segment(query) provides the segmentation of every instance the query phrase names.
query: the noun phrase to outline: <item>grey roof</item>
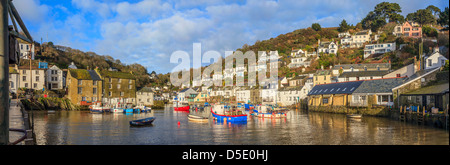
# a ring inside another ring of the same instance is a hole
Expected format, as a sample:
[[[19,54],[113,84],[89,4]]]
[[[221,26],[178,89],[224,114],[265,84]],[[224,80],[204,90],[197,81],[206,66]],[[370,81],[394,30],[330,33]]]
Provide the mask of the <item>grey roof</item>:
[[[191,88],[186,88],[182,90],[181,89],[180,93],[183,92],[185,92]]]
[[[348,64],[336,65],[335,64],[334,69],[340,69],[342,66],[342,69],[351,69],[352,66],[355,69],[364,69],[364,67],[367,67],[368,69],[373,68],[377,68],[377,66],[379,66],[381,70],[381,68],[386,68],[390,69],[391,68],[391,64],[389,63],[368,63],[364,64]]]
[[[346,82],[334,83],[319,85],[314,86],[308,94],[308,96],[310,95],[314,95],[333,94],[351,94],[365,81],[353,81],[349,82]]]
[[[353,93],[392,93],[392,89],[397,86],[403,84],[403,80],[406,78],[391,78],[387,79],[369,80],[363,82]]]
[[[353,72],[344,72],[339,76],[340,78],[347,77],[360,77],[377,76],[383,76],[390,72],[388,71],[357,71]]]
[[[438,68],[432,68],[430,69],[426,69],[417,71],[417,72],[404,80],[405,84],[406,83],[415,79],[416,78],[421,77],[426,74],[432,71],[436,71],[440,69]]]
[[[98,81],[102,80],[95,70],[88,70],[88,71],[90,75],[92,80]]]
[[[139,88],[138,92],[153,92],[153,90],[149,87],[144,87],[140,89]]]

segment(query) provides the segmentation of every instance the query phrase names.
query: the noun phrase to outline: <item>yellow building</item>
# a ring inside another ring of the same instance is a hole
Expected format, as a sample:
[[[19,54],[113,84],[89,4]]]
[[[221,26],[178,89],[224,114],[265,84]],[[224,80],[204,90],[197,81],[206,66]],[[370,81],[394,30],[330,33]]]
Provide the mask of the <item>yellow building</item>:
[[[313,81],[314,86],[317,85],[323,84],[327,84],[331,83],[332,72],[329,70],[319,70],[314,74]]]
[[[210,98],[207,92],[204,92],[200,93],[194,98],[194,102],[197,103],[202,103],[207,102],[211,99]]]
[[[78,105],[89,105],[93,102],[100,101],[102,100],[102,81],[100,77],[94,70],[76,69],[68,69],[68,72],[66,82],[66,86],[68,89],[68,93],[67,97],[70,99],[73,104]]]

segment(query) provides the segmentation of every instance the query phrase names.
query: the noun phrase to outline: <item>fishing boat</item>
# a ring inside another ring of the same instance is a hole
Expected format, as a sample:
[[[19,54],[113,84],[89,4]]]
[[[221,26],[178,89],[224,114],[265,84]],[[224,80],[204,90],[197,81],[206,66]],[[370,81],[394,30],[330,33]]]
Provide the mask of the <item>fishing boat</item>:
[[[226,105],[220,104],[219,104],[211,107],[211,112],[214,119],[218,121],[237,122],[246,122],[247,120],[247,114],[244,114],[243,112]]]
[[[109,112],[110,110],[110,108],[106,106],[101,106],[101,103],[97,103],[97,104],[90,105],[89,108],[92,114],[93,113],[98,113]]]
[[[286,111],[288,110],[284,108],[276,108],[272,106],[268,105],[261,105],[256,107],[256,110],[254,110],[254,116],[256,116],[262,118],[283,118],[287,117]]]
[[[255,108],[254,105],[250,104],[244,104],[245,109],[246,111],[253,110]]]
[[[175,107],[174,106],[174,111],[189,111],[190,110],[190,106],[188,105],[185,106]]]
[[[114,113],[121,113],[125,110],[123,108],[119,108],[118,107],[111,109],[111,112]]]
[[[134,120],[129,122],[131,126],[143,126],[152,124],[155,119],[155,117],[151,117],[142,119],[136,120]]]
[[[127,107],[126,105],[124,109],[123,107],[123,113],[133,113],[134,111],[134,109],[130,106],[132,105],[127,105]]]
[[[188,116],[188,120],[192,121],[201,122],[208,122],[209,119],[210,118],[201,116],[189,114]]]
[[[363,117],[362,116],[361,114],[348,114],[347,117],[355,119],[359,119]]]

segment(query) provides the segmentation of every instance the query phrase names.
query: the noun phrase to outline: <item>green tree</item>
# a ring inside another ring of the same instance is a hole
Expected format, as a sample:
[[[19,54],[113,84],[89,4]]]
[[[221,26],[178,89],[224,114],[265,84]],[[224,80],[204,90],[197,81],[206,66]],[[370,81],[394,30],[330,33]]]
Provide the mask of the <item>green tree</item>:
[[[435,17],[433,16],[431,11],[426,9],[420,9],[415,12],[415,14],[413,20],[414,21],[418,23],[422,26],[426,24],[430,24],[434,22],[435,22]]]
[[[433,5],[429,5],[426,9],[432,12],[435,17],[442,11],[437,7]]]
[[[449,8],[447,7],[446,6],[445,10],[440,12],[439,15],[439,19],[437,20],[437,24],[438,23],[442,26],[447,28],[448,30],[449,22]]]
[[[347,23],[345,19],[343,19],[339,25],[338,31],[341,32],[345,32],[349,30],[350,29],[350,25]]]
[[[320,31],[321,29],[321,25],[318,23],[313,23],[311,27],[313,29],[316,31]]]
[[[374,12],[376,15],[377,16],[389,20],[389,22],[398,22],[403,20],[404,18],[399,13],[403,12],[402,11],[400,5],[396,3],[383,2],[378,4],[375,7]]]

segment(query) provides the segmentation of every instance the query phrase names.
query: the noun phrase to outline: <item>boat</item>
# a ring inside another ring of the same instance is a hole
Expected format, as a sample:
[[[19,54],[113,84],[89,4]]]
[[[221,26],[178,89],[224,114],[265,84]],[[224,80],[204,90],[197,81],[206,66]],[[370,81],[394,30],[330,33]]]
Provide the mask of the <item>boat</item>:
[[[174,111],[189,111],[190,110],[190,106],[186,105],[188,106],[174,107]]]
[[[154,117],[150,117],[148,118],[141,119],[137,120],[134,120],[129,122],[131,126],[143,126],[152,124],[153,122],[156,118]]]
[[[106,106],[101,106],[100,104],[102,103],[96,103],[98,104],[90,105],[89,108],[92,114],[93,113],[97,113],[110,112],[110,108]]]
[[[116,113],[120,113],[124,111],[124,109],[122,108],[114,108],[110,110],[112,111],[110,112]]]
[[[355,119],[359,119],[363,117],[362,116],[361,114],[348,114],[347,117]]]
[[[134,111],[133,107],[132,109],[131,106],[132,105],[128,105],[124,108],[123,109],[123,113],[133,113]]]
[[[250,104],[244,104],[245,110],[247,111],[251,110],[255,108],[254,105]]]
[[[218,121],[237,122],[246,122],[247,120],[247,114],[242,113],[242,111],[238,111],[229,106],[221,104],[219,104],[211,107],[211,112],[214,119]]]
[[[284,108],[275,107],[268,105],[261,105],[256,107],[256,110],[253,110],[255,116],[262,118],[283,118],[287,117],[286,111],[288,110]]]
[[[201,116],[189,114],[188,116],[188,120],[192,121],[203,122],[208,122],[209,119],[210,118]]]

